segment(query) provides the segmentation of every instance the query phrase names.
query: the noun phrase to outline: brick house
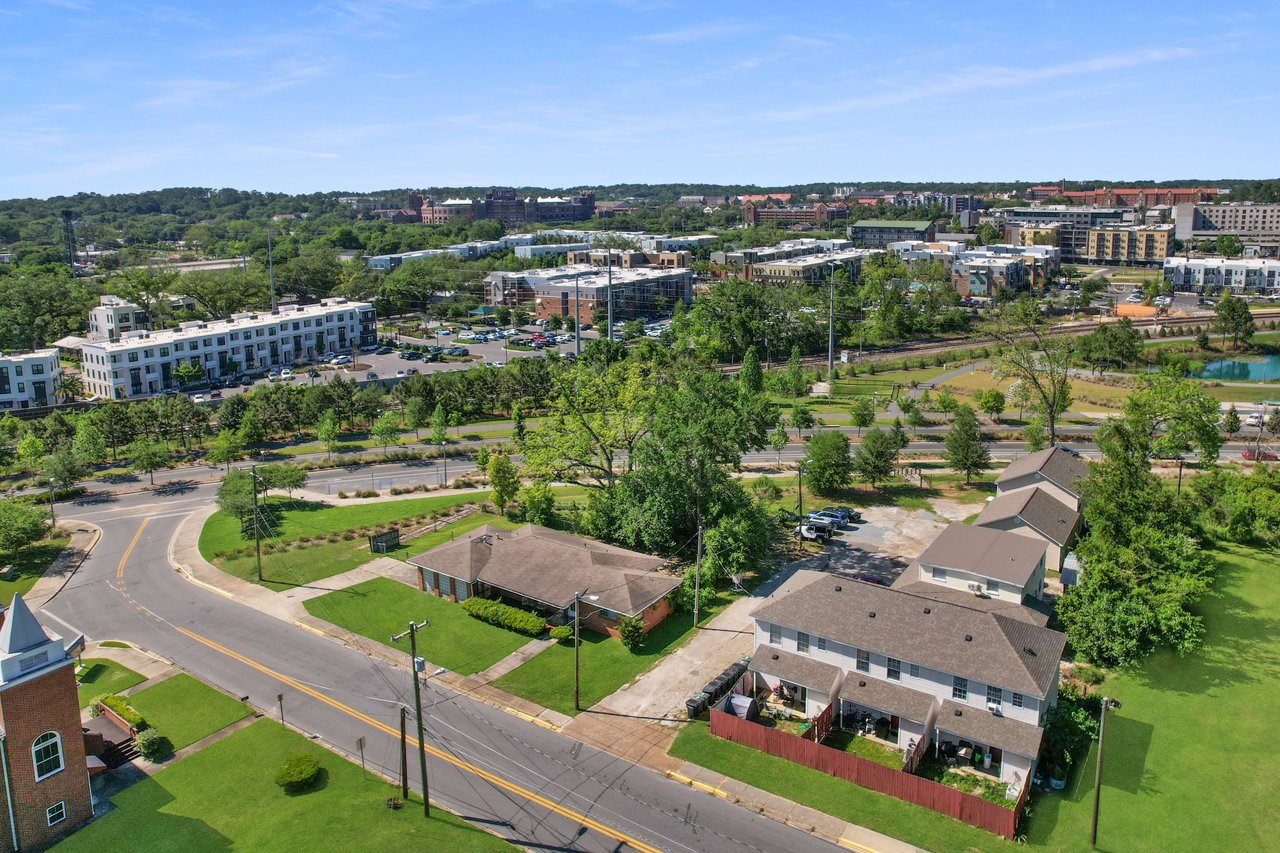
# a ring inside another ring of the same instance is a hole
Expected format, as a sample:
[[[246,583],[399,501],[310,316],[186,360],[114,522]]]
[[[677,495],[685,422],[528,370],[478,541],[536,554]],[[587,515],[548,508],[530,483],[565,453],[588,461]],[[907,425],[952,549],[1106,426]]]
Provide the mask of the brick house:
[[[16,594],[0,625],[0,768],[3,777],[5,802],[0,808],[0,850],[42,850],[93,817],[93,808],[74,671],[75,661],[59,636],[46,632],[20,597]]]
[[[582,593],[581,626],[616,637],[620,617],[642,617],[646,633],[672,612],[668,596],[682,582],[679,577],[657,571],[667,562],[661,558],[608,545],[532,524],[510,531],[488,525],[407,560],[418,569],[419,589],[459,602],[473,596],[498,597],[545,612],[550,620],[572,620],[575,594]]]

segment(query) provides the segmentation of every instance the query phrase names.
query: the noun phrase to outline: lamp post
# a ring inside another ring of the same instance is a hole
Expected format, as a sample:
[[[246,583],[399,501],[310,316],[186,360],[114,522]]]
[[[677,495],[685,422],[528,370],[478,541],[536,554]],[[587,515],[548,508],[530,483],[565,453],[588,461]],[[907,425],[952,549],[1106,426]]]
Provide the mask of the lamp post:
[[[1095,787],[1092,817],[1091,840],[1091,846],[1096,849],[1097,845],[1098,824],[1100,800],[1100,791],[1102,772],[1106,713],[1109,708],[1118,710],[1121,706],[1120,701],[1103,696],[1100,715],[1100,725],[1095,777]]]
[[[52,527],[56,523],[56,520],[54,507],[55,501],[55,487],[57,482],[55,478],[49,478],[49,493],[50,523]]]
[[[585,590],[580,593],[575,592],[574,601],[574,705],[575,711],[580,711],[580,618],[581,600],[584,596],[594,601],[599,600],[597,595],[587,595]]]
[[[828,334],[828,348],[827,377],[829,381],[834,370],[834,286],[835,282],[834,275],[836,264],[833,262],[828,264],[830,273],[829,278],[829,311]]]
[[[275,232],[275,228],[269,227],[266,230],[268,245],[269,276],[271,299],[271,314],[278,314],[278,309],[274,278],[272,238]]]
[[[420,628],[429,626],[429,621],[425,619],[417,623],[410,621],[406,631],[391,637],[391,642],[398,642],[406,636],[410,638],[411,669],[414,682],[416,713],[417,736],[424,810],[424,816],[430,818],[430,811],[426,757],[420,681],[419,675],[425,668],[425,662],[416,655],[416,633]]]

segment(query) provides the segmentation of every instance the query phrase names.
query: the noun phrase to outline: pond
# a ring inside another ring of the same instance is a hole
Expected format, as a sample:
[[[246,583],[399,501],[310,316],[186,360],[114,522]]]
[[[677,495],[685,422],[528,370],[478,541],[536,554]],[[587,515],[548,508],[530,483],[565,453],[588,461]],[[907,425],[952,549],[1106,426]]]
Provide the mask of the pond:
[[[1248,360],[1222,359],[1207,363],[1202,371],[1198,374],[1199,378],[1223,381],[1280,381],[1280,355],[1270,355]]]

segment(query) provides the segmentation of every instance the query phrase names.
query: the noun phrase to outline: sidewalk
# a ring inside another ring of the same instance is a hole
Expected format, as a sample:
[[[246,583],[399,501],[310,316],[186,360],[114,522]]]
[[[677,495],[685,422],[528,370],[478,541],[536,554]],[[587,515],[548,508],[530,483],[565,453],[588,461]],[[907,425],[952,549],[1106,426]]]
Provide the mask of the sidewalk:
[[[72,534],[68,545],[54,560],[44,574],[22,598],[34,612],[41,609],[64,587],[99,540],[101,533],[101,528],[88,522],[78,521],[72,523],[58,523],[58,529]]]

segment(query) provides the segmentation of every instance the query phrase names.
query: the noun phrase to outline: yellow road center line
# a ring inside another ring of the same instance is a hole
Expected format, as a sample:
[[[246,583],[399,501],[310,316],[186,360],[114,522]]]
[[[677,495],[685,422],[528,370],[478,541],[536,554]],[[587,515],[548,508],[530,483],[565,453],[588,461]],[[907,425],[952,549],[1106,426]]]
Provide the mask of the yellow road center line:
[[[470,763],[466,762],[426,743],[425,750],[435,757],[460,769],[473,774],[498,787],[517,795],[635,849],[641,853],[662,853],[659,849],[631,837],[621,832]],[[399,737],[399,728],[394,728],[270,668],[185,628],[177,627],[178,631],[211,648],[237,660],[270,677],[277,680],[391,736]],[[417,748],[417,738],[409,737],[407,741]]]
[[[122,556],[117,567],[117,578],[123,577],[126,564],[138,542],[142,533],[148,522],[148,518],[143,519],[131,541]]]

